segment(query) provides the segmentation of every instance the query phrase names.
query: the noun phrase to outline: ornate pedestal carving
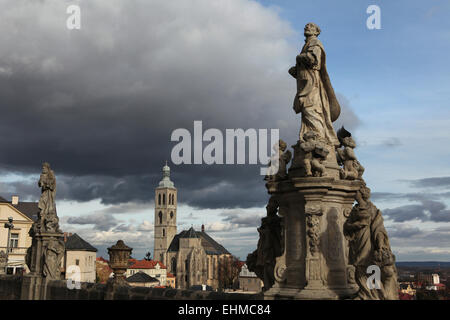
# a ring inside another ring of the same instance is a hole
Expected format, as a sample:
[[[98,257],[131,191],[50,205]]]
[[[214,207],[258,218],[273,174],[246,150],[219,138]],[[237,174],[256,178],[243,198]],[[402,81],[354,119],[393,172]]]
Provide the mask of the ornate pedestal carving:
[[[343,225],[352,207],[356,191],[360,188],[360,181],[353,181],[337,180],[332,177],[305,177],[303,178],[293,178],[279,182],[269,182],[267,186],[271,197],[270,201],[278,204],[279,214],[284,220],[285,243],[283,255],[277,258],[277,263],[275,269],[275,283],[273,287],[264,293],[265,299],[343,299],[353,297],[358,289],[352,278],[348,276],[348,270],[352,268],[347,264],[348,244],[342,233]]]

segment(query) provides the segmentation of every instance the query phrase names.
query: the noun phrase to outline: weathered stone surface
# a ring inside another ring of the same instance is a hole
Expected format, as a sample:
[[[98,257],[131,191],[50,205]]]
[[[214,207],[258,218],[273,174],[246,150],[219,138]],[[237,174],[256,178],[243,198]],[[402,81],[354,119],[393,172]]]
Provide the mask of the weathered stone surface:
[[[55,200],[56,188],[56,181],[55,176],[48,163],[44,163],[42,167],[42,172],[38,184],[41,189],[41,197],[38,205],[39,209],[38,218],[33,224],[29,232],[32,239],[32,246],[27,250],[26,261],[31,273],[24,276],[22,295],[22,299],[45,299],[47,283],[48,281],[61,279],[61,263],[65,250],[65,245],[63,239],[63,234],[59,228],[59,220],[57,216]]]
[[[292,157],[292,153],[287,149],[287,144],[282,140],[278,140],[280,141],[273,146],[274,155],[270,158],[269,167],[266,177],[265,175],[265,180],[270,181],[279,181],[287,179],[287,165],[290,161]]]
[[[116,244],[108,248],[108,253],[110,257],[109,264],[110,268],[114,271],[114,275],[113,279],[108,280],[108,283],[114,282],[116,286],[118,284],[125,286],[129,286],[125,279],[125,274],[128,267],[128,262],[133,248],[127,247],[122,240],[118,240]]]
[[[0,253],[0,275],[5,274],[5,269],[7,261],[7,256],[5,252],[6,251],[1,250]]]
[[[326,69],[326,55],[323,45],[317,37],[321,31],[319,27],[313,23],[307,23],[304,29],[305,43],[301,52],[296,58],[296,65],[289,69],[289,73],[297,80],[297,92],[294,101],[293,107],[295,112],[302,114],[301,126],[299,138],[301,141],[307,132],[311,131],[317,134],[319,139],[333,146],[340,145],[331,123],[339,118],[340,110],[340,106],[337,100]]]
[[[392,253],[387,233],[385,229],[381,212],[370,200],[370,189],[363,183],[361,187],[357,192],[356,197],[357,204],[352,209],[344,225],[344,234],[349,242],[349,263],[354,266],[355,274],[354,278],[360,289],[358,292],[358,298],[365,300],[398,300],[398,292],[397,273],[395,265],[395,255]],[[381,272],[381,284],[380,288],[370,288],[367,283],[368,277],[367,271],[368,267],[374,265],[379,267]]]
[[[293,147],[294,153],[287,177],[283,179],[267,179],[266,187],[270,196],[267,213],[259,229],[260,237],[256,251],[248,256],[247,265],[265,283],[264,299],[353,299],[358,291],[360,299],[396,299],[396,272],[394,264],[395,258],[391,251],[380,213],[373,205],[370,210],[365,208],[369,203],[360,196],[365,187],[362,177],[364,169],[355,156],[354,149],[356,145],[349,132],[343,128],[336,134],[331,124],[339,117],[340,107],[337,101],[326,70],[324,47],[317,38],[321,29],[311,22],[305,26],[305,44],[297,59],[297,64],[288,71],[297,81],[297,91],[294,102],[294,111],[303,114],[299,139]],[[383,289],[369,293],[364,287],[368,262],[379,265],[382,270]],[[352,207],[356,198],[358,208]],[[374,220],[364,222],[365,216]]]

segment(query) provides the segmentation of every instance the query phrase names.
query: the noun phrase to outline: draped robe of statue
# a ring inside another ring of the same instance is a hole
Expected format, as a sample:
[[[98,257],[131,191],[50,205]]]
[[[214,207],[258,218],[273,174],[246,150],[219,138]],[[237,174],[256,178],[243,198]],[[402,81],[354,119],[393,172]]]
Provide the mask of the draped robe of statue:
[[[56,180],[53,172],[49,166],[44,165],[43,171],[38,184],[41,189],[41,196],[38,205],[39,210],[40,208],[40,222],[41,226],[40,227],[42,231],[53,232],[59,232],[59,220],[57,216],[55,200],[56,190]]]
[[[338,118],[340,113],[340,106],[337,100],[326,69],[326,55],[322,44],[317,37],[310,37],[303,47],[301,53],[297,57],[297,64],[288,71],[297,81],[297,92],[294,102],[294,109],[296,113],[302,113],[302,117],[300,133],[300,140],[302,140],[305,133],[309,131],[314,131],[330,145],[339,145],[338,139],[331,123]]]
[[[398,299],[397,286],[397,282],[395,266],[395,258],[391,251],[387,233],[383,223],[381,211],[369,200],[364,203],[356,204],[352,210],[348,219],[344,225],[344,234],[349,242],[349,263],[355,266],[355,280],[360,288],[358,295],[360,299],[371,300],[387,299],[392,300]],[[367,280],[370,274],[367,274],[367,267],[371,265],[378,265],[381,270],[381,289],[370,289],[367,285]]]

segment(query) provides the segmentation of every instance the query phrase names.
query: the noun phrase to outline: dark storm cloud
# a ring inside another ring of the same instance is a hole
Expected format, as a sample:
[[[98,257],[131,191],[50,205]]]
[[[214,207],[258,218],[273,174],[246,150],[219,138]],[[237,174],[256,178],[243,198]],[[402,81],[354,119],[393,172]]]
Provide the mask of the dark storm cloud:
[[[261,223],[261,219],[263,215],[262,211],[261,214],[244,214],[241,212],[237,211],[235,212],[227,212],[220,215],[224,217],[223,220],[224,221],[242,228],[249,227],[256,227],[260,225]]]
[[[409,181],[411,185],[411,186],[419,188],[438,187],[450,187],[450,177],[433,177],[431,178],[427,178]]]
[[[450,198],[450,192],[434,193],[425,192],[417,193],[399,193],[377,192],[371,192],[371,199],[375,201],[403,200],[417,201],[424,200],[433,200],[446,199]]]
[[[93,225],[94,229],[102,231],[107,231],[114,227],[116,227],[120,222],[111,215],[101,214],[90,214],[92,215],[87,215],[75,217],[68,217],[66,222],[69,224],[82,225]]]
[[[444,222],[450,222],[450,211],[445,204],[439,201],[429,200],[420,200],[421,204],[416,204],[400,206],[395,208],[390,209],[386,209],[382,212],[391,219],[396,222],[401,222],[408,221],[416,219],[423,221]]]
[[[58,180],[58,199],[86,201],[98,198],[105,204],[118,204],[131,201],[152,201],[154,188],[160,179],[162,166],[167,159],[173,171],[173,179],[180,190],[180,201],[198,208],[226,208],[261,206],[267,198],[258,166],[240,165],[205,166],[187,165],[173,166],[170,160],[171,148],[176,144],[170,141],[172,130],[184,127],[193,133],[193,120],[202,120],[204,128],[280,128],[280,136],[292,145],[296,142],[300,119],[294,116],[291,105],[296,83],[286,71],[294,61],[301,39],[296,43],[288,40],[293,34],[292,29],[271,10],[253,2],[234,0],[214,4],[208,0],[196,0],[194,5],[182,2],[164,1],[136,1],[94,1],[81,4],[82,28],[74,31],[66,30],[66,3],[59,1],[32,2],[15,1],[0,13],[1,40],[0,55],[0,148],[8,152],[0,152],[0,165],[4,171],[22,174],[39,174],[41,163],[46,160],[51,163]],[[339,96],[342,106],[341,122],[352,130],[360,123],[343,96]],[[35,199],[40,195],[34,181],[21,181],[12,186],[19,195]],[[245,14],[252,15],[252,26],[246,23]]]
[[[424,233],[423,231],[416,227],[413,227],[401,225],[397,225],[394,230],[390,231],[389,232],[389,236],[393,238],[408,238],[420,235]]]

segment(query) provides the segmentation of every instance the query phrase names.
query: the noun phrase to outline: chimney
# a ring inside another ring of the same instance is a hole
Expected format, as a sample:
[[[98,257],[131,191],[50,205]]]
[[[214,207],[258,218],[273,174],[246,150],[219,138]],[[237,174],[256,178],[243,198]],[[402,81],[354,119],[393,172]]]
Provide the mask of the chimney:
[[[13,195],[12,198],[11,204],[14,205],[18,205],[19,201],[19,196]]]
[[[64,242],[67,242],[67,238],[73,235],[71,234],[73,233],[65,232],[64,232]]]
[[[205,232],[205,228],[203,223],[201,227],[201,232]]]

